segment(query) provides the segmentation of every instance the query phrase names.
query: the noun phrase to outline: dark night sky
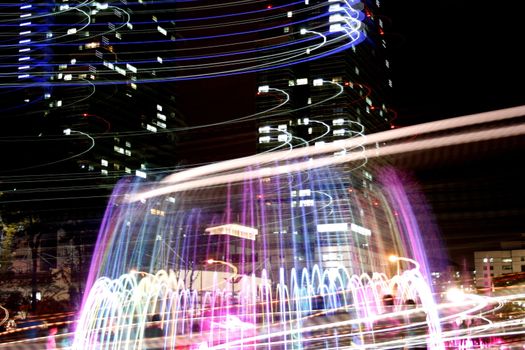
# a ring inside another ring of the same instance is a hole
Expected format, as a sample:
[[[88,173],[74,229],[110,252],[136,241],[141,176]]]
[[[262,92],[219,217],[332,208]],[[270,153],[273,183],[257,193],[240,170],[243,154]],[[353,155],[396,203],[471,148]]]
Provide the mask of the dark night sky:
[[[522,85],[525,77],[524,54],[520,48],[525,32],[522,17],[524,6],[522,0],[497,3],[483,0],[435,1],[402,0],[385,2],[389,15],[390,30],[386,33],[394,47],[392,54],[392,68],[394,87],[394,106],[399,116],[396,124],[402,126],[510,107],[525,105],[525,97]],[[473,257],[472,250],[499,249],[499,242],[506,240],[517,240],[525,230],[525,209],[523,198],[523,178],[519,163],[523,161],[525,142],[523,136],[405,155],[399,159],[400,164],[413,171],[432,208],[452,258],[460,264],[465,258],[469,263]]]
[[[396,103],[404,124],[432,119],[438,119],[520,105],[525,102],[524,90],[521,86],[525,76],[523,65],[525,55],[520,47],[525,33],[522,16],[525,5],[522,1],[508,1],[502,6],[494,2],[483,0],[458,0],[453,2],[435,1],[399,0],[400,1],[384,1],[389,17],[384,19],[391,22],[391,29],[387,33],[389,41],[394,47],[394,54],[392,60],[396,98]]]

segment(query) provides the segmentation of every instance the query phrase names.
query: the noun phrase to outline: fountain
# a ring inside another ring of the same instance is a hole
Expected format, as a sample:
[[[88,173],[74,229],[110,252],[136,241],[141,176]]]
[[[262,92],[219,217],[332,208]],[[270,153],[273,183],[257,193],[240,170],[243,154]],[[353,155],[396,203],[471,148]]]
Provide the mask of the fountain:
[[[218,172],[202,167],[177,173],[154,184],[130,178],[124,179],[117,185],[108,206],[95,249],[82,308],[78,321],[72,349],[100,348],[107,349],[141,349],[145,347],[201,349],[307,349],[386,346],[403,347],[404,320],[410,313],[403,304],[406,299],[415,300],[426,311],[429,322],[424,335],[418,339],[436,349],[443,348],[438,310],[428,278],[431,268],[418,222],[399,178],[392,170],[378,171],[380,182],[372,182],[370,174],[350,177],[339,167],[314,167],[310,169],[273,174],[267,164],[240,169],[237,173],[246,174],[243,181],[229,181],[235,172],[231,167]],[[143,336],[153,314],[160,314],[164,337],[150,339]],[[400,271],[387,258],[393,254],[412,257],[418,261]],[[377,321],[392,317],[403,322],[381,329],[377,329]],[[174,186],[167,195],[142,196],[165,186]],[[396,301],[390,310],[383,305],[383,296],[394,293]]]

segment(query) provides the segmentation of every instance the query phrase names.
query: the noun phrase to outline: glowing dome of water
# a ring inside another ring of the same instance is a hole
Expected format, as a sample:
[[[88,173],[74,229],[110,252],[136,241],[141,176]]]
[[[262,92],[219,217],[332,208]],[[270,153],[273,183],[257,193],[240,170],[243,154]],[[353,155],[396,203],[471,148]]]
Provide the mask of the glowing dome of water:
[[[312,167],[306,170],[256,177],[246,176],[246,180],[213,185],[215,178],[233,176],[234,168],[216,171],[203,167],[177,173],[155,184],[125,178],[115,189],[100,231],[87,285],[87,289],[73,344],[73,349],[100,348],[140,349],[152,345],[168,349],[182,345],[195,348],[254,349],[346,348],[352,344],[401,346],[405,332],[402,323],[392,321],[385,327],[378,328],[379,319],[402,320],[413,311],[405,309],[404,301],[415,300],[426,312],[429,322],[418,342],[427,342],[434,348],[442,348],[440,321],[428,278],[431,267],[427,255],[435,245],[429,223],[423,240],[418,220],[406,192],[397,174],[390,170],[378,170],[379,181],[372,180],[372,175],[357,165],[355,171],[363,176],[350,176],[339,167]],[[141,200],[141,193],[172,184],[182,184],[185,189]],[[148,338],[146,330],[152,315],[159,315],[163,337]],[[273,162],[237,168],[247,173],[280,165]],[[383,304],[385,295],[393,295],[394,305]],[[393,254],[415,259],[399,258],[393,263],[387,259]],[[196,178],[210,185],[197,186],[192,181]]]

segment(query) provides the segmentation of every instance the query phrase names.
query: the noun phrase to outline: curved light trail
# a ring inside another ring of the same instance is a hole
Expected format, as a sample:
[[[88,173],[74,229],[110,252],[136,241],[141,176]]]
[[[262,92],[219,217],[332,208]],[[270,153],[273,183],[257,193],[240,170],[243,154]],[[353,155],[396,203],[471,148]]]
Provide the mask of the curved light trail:
[[[121,5],[85,1],[77,4],[63,4],[57,12],[35,14],[28,17],[28,26],[35,30],[49,26],[59,26],[49,19],[45,25],[46,17],[54,16],[58,19],[62,16],[75,17],[74,12],[82,15],[77,27],[63,27],[63,33],[50,38],[36,39],[30,45],[41,50],[43,44],[59,52],[61,46],[77,46],[92,39],[93,48],[107,49],[122,56],[119,60],[94,60],[77,64],[73,80],[46,80],[47,86],[74,86],[78,84],[77,75],[89,74],[88,65],[97,69],[97,79],[92,82],[97,85],[126,84],[131,80],[136,84],[151,82],[165,82],[243,74],[287,66],[324,57],[356,45],[365,38],[360,24],[365,16],[355,8],[356,2],[346,1],[337,5],[325,3],[307,6],[301,1],[291,2],[270,8],[261,7],[252,11],[240,12],[236,6],[227,6],[231,12],[219,15],[186,17],[197,9],[212,11],[217,7],[200,7],[187,2],[175,4],[176,11],[170,8],[158,15],[146,16],[148,5],[127,4],[130,10]],[[37,86],[31,79],[46,78],[51,71],[58,72],[61,65],[70,65],[66,56],[57,55],[53,62],[43,62],[39,65],[46,68],[45,72],[31,71],[24,80],[9,83],[4,81],[0,86],[6,88]],[[279,26],[270,25],[272,16],[278,20],[285,19],[288,15],[279,11],[284,9],[293,14],[288,22]],[[158,77],[153,77],[127,70],[127,65],[133,66],[139,71],[149,71],[154,64]],[[296,33],[274,33],[292,24],[304,28]],[[109,64],[123,70],[125,76],[121,79],[113,78],[116,68],[108,68]],[[19,19],[0,22],[0,28],[18,25]],[[18,43],[3,43],[0,47],[6,48],[18,45]],[[3,74],[16,78],[19,74],[15,72]],[[205,35],[202,31],[215,31],[214,35]],[[311,44],[315,37],[321,38],[321,42]],[[8,68],[9,64],[0,64],[0,68]],[[117,38],[108,41],[109,34]],[[314,34],[305,38],[299,36]],[[55,32],[59,32],[61,28],[56,28]],[[227,45],[221,42],[227,39]],[[277,45],[271,42],[280,41]],[[90,49],[87,45],[84,50]]]

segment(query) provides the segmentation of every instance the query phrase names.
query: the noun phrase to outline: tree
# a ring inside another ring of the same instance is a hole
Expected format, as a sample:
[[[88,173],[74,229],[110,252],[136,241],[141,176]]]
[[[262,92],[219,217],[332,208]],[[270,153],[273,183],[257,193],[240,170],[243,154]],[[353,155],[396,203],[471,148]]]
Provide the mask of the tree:
[[[0,216],[0,277],[5,276],[11,270],[12,266],[12,255],[14,248],[14,237],[17,232],[20,225],[17,223],[12,223],[10,224],[4,223]]]
[[[30,217],[29,221],[24,228],[25,233],[28,240],[28,244],[31,252],[32,269],[31,270],[31,307],[34,312],[36,308],[38,287],[37,284],[38,255],[39,251],[42,234],[42,225],[39,220],[32,217]]]

